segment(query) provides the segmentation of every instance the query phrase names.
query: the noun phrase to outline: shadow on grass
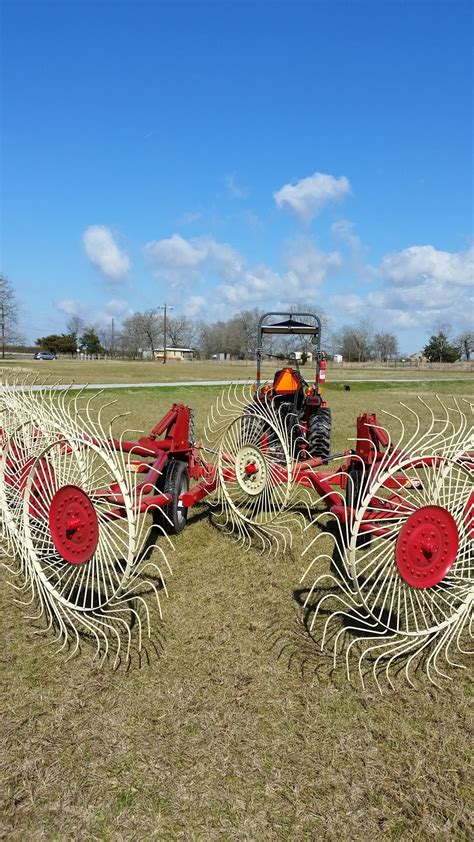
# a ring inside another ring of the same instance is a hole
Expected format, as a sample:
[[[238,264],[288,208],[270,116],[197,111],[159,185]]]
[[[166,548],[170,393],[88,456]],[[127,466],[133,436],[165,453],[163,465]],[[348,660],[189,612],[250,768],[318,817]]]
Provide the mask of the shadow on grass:
[[[286,662],[287,670],[296,670],[305,681],[329,681],[335,688],[342,690],[348,686],[361,692],[358,659],[363,654],[362,676],[367,688],[376,686],[373,671],[376,667],[378,677],[385,673],[385,662],[377,663],[378,652],[365,654],[362,639],[369,645],[371,640],[381,643],[395,641],[399,628],[399,619],[396,613],[388,611],[383,605],[375,609],[366,622],[357,609],[341,602],[341,589],[337,584],[327,585],[322,582],[316,587],[298,587],[292,593],[294,612],[293,621],[282,627],[281,621],[273,622],[268,629],[268,639],[279,660]],[[417,688],[432,695],[438,691],[427,675],[426,667],[431,651],[429,643],[417,653],[415,649],[390,655],[390,674],[392,681],[403,675],[403,686],[408,687],[406,668],[409,660],[410,683],[416,678]],[[342,579],[344,568],[336,547],[330,562],[331,577]],[[349,655],[349,664],[346,664],[346,652],[349,645],[353,651]],[[346,575],[346,585],[350,578]],[[389,686],[386,680],[381,682]]]
[[[136,576],[133,581],[133,594],[128,594],[125,589],[122,600],[120,593],[115,603],[113,598],[104,599],[104,595],[94,587],[75,588],[68,593],[67,600],[63,600],[57,592],[43,588],[39,597],[32,582],[24,582],[31,597],[24,603],[16,599],[20,609],[28,621],[32,634],[42,638],[58,656],[66,661],[73,658],[86,659],[93,663],[127,671],[153,665],[164,653],[166,641],[157,601],[165,586],[161,576],[146,570],[144,574]],[[125,570],[126,562],[121,560],[115,562],[115,572],[119,574]],[[76,608],[72,613],[67,604]],[[28,604],[28,613],[25,614],[24,606]]]

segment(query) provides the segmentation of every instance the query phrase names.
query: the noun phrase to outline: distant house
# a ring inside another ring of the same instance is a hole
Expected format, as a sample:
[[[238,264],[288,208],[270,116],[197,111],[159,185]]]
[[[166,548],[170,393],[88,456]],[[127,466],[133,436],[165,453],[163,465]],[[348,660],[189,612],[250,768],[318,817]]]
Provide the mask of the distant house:
[[[194,357],[194,351],[190,348],[182,348],[168,347],[166,350],[167,359],[171,361],[186,361],[184,360],[192,361]],[[154,356],[156,360],[163,359],[164,353],[164,348],[154,349]]]
[[[304,351],[299,350],[294,352],[295,358],[298,362],[300,362],[304,353],[306,353],[306,360],[308,363],[312,362],[312,353],[313,352],[309,351],[304,352]]]

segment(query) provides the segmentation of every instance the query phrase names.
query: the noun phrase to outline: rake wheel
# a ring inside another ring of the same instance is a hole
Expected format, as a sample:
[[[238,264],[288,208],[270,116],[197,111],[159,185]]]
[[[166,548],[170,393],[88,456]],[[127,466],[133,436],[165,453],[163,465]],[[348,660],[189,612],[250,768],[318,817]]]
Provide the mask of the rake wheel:
[[[222,494],[228,506],[240,520],[258,526],[267,524],[274,520],[287,505],[291,494],[291,458],[287,445],[276,426],[268,418],[252,413],[232,421],[222,439],[220,444],[217,465]]]
[[[150,596],[154,596],[161,617],[161,595],[167,596],[166,584],[155,550],[171,573],[164,551],[156,542],[156,528],[145,514],[140,514],[142,495],[130,478],[134,474],[128,470],[131,454],[118,453],[107,441],[77,436],[78,432],[46,445],[29,467],[23,494],[23,530],[22,573],[30,581],[33,594],[40,603],[37,618],[44,617],[48,629],[55,627],[61,650],[73,642],[70,658],[77,651],[84,636],[95,640],[97,657],[102,649],[104,661],[109,652],[115,652],[114,666],[118,665],[124,650],[126,662],[131,657],[132,633],[137,640],[137,650],[141,651],[143,627],[150,637]]]
[[[358,593],[360,602],[377,624],[385,626],[388,632],[424,639],[427,635],[438,634],[456,620],[472,601],[471,568],[473,557],[472,537],[469,532],[466,508],[472,505],[472,473],[464,464],[449,457],[440,457],[418,469],[412,459],[395,465],[379,477],[377,484],[369,489],[357,512],[352,531],[348,560],[354,586]],[[396,491],[388,494],[385,484],[394,477],[405,485]],[[357,538],[362,535],[368,540],[361,548]],[[370,522],[370,530],[361,533],[361,525]]]
[[[129,448],[122,449],[123,434],[117,438],[112,429],[118,415],[105,426],[102,420],[105,406],[97,406],[97,395],[70,394],[67,388],[59,391],[47,384],[24,383],[15,378],[13,384],[0,384],[0,505],[2,533],[11,561],[3,562],[15,579],[10,582],[17,593],[17,601],[24,606],[37,606],[37,612],[27,616],[47,622],[44,631],[57,631],[53,641],[71,649],[70,658],[78,650],[84,637],[96,642],[96,655],[115,653],[114,667],[131,656],[132,639],[140,652],[144,630],[150,636],[150,596],[157,606],[161,617],[161,598],[168,595],[161,568],[163,564],[171,572],[165,553],[156,540],[164,531],[151,523],[157,507],[143,502],[150,489],[135,471],[136,458]]]
[[[134,520],[128,490],[105,453],[92,443],[67,440],[49,444],[38,456],[29,471],[25,487],[23,505],[25,543],[30,565],[34,576],[49,596],[71,610],[81,612],[95,611],[112,602],[129,577],[134,557]],[[113,498],[118,494],[124,500],[119,507]],[[122,516],[116,519],[117,509]],[[109,491],[113,487],[115,495]]]
[[[309,589],[305,604],[311,630],[327,615],[322,627],[321,650],[331,642],[334,662],[344,654],[348,678],[351,671],[351,656],[355,654],[360,681],[364,684],[364,665],[369,664],[377,686],[382,670],[390,686],[392,670],[403,669],[410,685],[412,669],[423,668],[434,685],[442,678],[451,678],[440,665],[466,667],[453,659],[453,650],[466,654],[465,641],[472,618],[474,591],[472,576],[474,553],[473,432],[466,415],[456,401],[447,406],[439,402],[434,412],[421,400],[422,411],[409,409],[412,432],[408,436],[403,420],[398,418],[402,431],[397,441],[392,438],[380,462],[374,461],[354,479],[348,474],[348,508],[341,493],[341,509],[345,510],[346,518],[331,516],[335,527],[331,536],[320,531],[306,549],[314,554],[302,582],[316,569],[319,573]],[[332,556],[315,552],[321,540],[334,544]],[[330,572],[319,572],[327,561],[331,562]],[[429,409],[427,430],[422,429]]]
[[[217,483],[214,499],[210,501],[215,513],[214,520],[227,532],[233,533],[243,544],[260,546],[262,551],[276,551],[292,543],[294,532],[303,525],[303,515],[294,509],[308,506],[308,492],[303,493],[294,481],[294,454],[297,449],[295,440],[302,434],[299,425],[294,423],[291,413],[281,411],[273,400],[258,400],[250,387],[232,385],[220,395],[209,413],[205,429],[206,438],[212,448],[204,448],[215,468]]]

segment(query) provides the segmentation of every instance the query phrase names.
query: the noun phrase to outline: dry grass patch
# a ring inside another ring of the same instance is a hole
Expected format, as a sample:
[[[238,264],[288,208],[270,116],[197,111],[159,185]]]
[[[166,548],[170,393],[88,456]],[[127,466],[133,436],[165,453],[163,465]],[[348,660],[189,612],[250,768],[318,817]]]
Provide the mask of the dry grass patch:
[[[90,361],[62,358],[49,362],[25,358],[21,360],[2,361],[2,367],[27,370],[42,378],[46,376],[67,383],[73,382],[83,384],[145,383],[186,382],[208,380],[253,380],[255,376],[255,365],[254,361],[234,362],[207,361],[181,362],[169,362],[165,365],[156,361],[131,361],[98,360]],[[399,379],[437,381],[451,381],[455,377],[463,380],[474,379],[473,372],[455,366],[451,370],[411,369],[379,367],[344,368],[328,363],[328,380],[337,382],[378,379]],[[262,378],[272,378],[275,370],[286,363],[264,361],[262,368]],[[309,381],[314,377],[314,365],[307,365],[301,371]]]

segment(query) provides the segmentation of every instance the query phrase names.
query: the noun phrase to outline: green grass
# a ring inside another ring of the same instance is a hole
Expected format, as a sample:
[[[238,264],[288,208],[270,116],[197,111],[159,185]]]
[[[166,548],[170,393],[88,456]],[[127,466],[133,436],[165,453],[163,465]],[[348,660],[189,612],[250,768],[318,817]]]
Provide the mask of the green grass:
[[[342,664],[335,669],[304,632],[295,595],[305,564],[300,555],[304,545],[298,538],[292,550],[272,557],[247,552],[212,526],[204,503],[192,513],[187,529],[174,540],[175,550],[168,552],[174,575],[168,579],[170,598],[164,605],[164,624],[153,616],[153,637],[141,659],[134,653],[130,669],[93,666],[87,643],[78,658],[68,661],[49,644],[51,636],[39,636],[7,586],[0,595],[3,754],[0,762],[4,779],[3,835],[8,839],[191,840],[377,840],[381,839],[432,840],[469,839],[470,831],[468,807],[470,792],[469,679],[462,670],[453,671],[454,681],[438,691],[420,674],[415,690],[398,681],[397,689],[380,695],[370,684],[367,690],[348,684]],[[334,450],[344,449],[355,432],[355,418],[360,411],[395,411],[400,400],[434,397],[432,386],[380,388],[378,383],[344,390],[333,385],[326,393],[334,414]],[[194,406],[200,435],[208,409],[219,389],[186,388],[115,391],[118,408],[131,414],[122,424],[149,431],[174,399]],[[435,387],[441,395],[473,396],[472,384],[449,382]]]

